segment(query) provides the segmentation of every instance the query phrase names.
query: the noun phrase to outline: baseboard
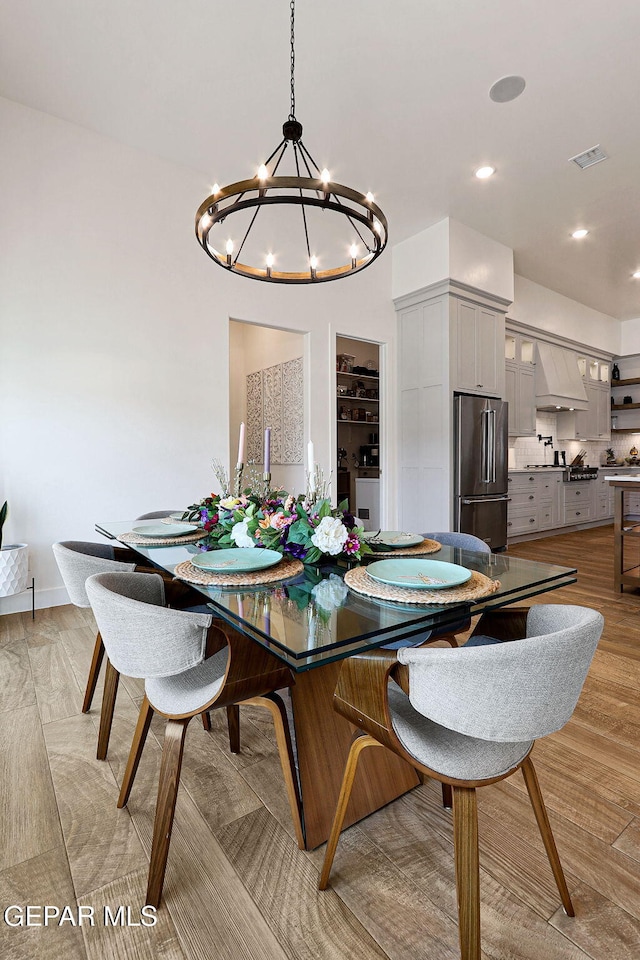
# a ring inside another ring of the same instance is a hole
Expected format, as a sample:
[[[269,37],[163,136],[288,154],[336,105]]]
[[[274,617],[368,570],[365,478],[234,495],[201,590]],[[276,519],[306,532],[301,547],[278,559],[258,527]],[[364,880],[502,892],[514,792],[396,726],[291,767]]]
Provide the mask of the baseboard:
[[[71,603],[65,587],[38,589],[36,584],[35,599],[36,610]],[[32,607],[32,598],[31,591],[27,590],[22,593],[0,599],[0,615],[20,612],[31,611]]]
[[[575,524],[559,527],[552,528],[542,531],[536,531],[529,534],[524,534],[508,538],[507,551],[509,546],[524,542],[552,537],[554,536],[607,525],[613,527],[613,517],[609,518],[586,522],[582,524]]]

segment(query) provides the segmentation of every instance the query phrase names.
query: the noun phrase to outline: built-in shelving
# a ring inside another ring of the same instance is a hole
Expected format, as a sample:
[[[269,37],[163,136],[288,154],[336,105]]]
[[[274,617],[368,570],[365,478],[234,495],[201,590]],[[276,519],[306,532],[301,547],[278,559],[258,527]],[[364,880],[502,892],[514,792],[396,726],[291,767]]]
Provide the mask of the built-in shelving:
[[[636,385],[640,385],[640,378],[629,378],[625,379],[611,380],[611,387],[626,386]]]
[[[629,403],[625,404],[613,404],[611,407],[612,410],[619,411],[633,409],[640,409],[640,403]]]
[[[640,434],[640,424],[638,427],[626,428],[612,428],[611,431],[612,434]]]
[[[359,374],[343,371],[336,371],[338,377],[345,377],[364,380],[372,380],[379,381],[379,375],[369,375]]]

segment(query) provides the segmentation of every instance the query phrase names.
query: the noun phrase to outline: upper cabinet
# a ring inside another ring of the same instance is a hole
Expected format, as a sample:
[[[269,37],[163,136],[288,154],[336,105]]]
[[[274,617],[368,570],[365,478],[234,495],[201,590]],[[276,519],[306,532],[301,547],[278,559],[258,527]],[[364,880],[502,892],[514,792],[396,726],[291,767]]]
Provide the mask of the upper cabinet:
[[[558,439],[565,440],[611,440],[610,417],[610,362],[596,358],[578,354],[577,359],[578,370],[583,382],[587,400],[586,410],[564,411],[559,412],[557,425]]]
[[[528,337],[524,337],[507,328],[505,332],[505,381],[504,398],[508,404],[508,432],[510,437],[536,436],[535,366],[535,341]]]
[[[499,397],[503,395],[504,371],[502,347],[504,336],[504,314],[492,310],[485,306],[455,297],[451,297],[451,318],[453,369],[453,389],[459,391]]]

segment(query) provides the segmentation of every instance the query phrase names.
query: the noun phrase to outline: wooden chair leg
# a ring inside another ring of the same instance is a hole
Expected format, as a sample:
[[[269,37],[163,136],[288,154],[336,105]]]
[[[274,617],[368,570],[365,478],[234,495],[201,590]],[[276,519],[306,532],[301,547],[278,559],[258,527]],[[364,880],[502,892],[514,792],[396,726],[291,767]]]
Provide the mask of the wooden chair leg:
[[[92,659],[85,692],[82,708],[82,713],[87,713],[90,709],[95,691],[105,650],[103,642],[99,631],[96,637]]]
[[[371,746],[383,746],[370,735],[366,734],[356,738],[352,744],[348,756],[331,832],[327,844],[324,861],[319,883],[319,889],[323,890],[327,888],[332,865],[347,809],[357,769],[358,760],[362,751]]]
[[[231,704],[226,707],[229,737],[230,751],[233,753],[240,753],[240,713],[238,704]]]
[[[271,712],[274,724],[279,755],[294,827],[296,840],[300,849],[305,849],[305,843],[301,817],[302,805],[288,720],[285,707],[281,698],[275,693],[261,697],[257,697],[243,702],[267,708]]]
[[[453,786],[453,823],[456,881],[459,921],[459,932],[461,960],[480,960],[480,908],[478,831],[476,790],[472,788]]]
[[[573,917],[575,913],[558,853],[537,777],[531,758],[527,757],[521,766],[526,786],[543,842],[565,911],[567,915]]]
[[[140,710],[139,716],[130,751],[117,804],[117,808],[122,808],[127,804],[142,754],[148,732],[154,712],[145,694]]]
[[[452,793],[452,789],[451,785],[443,782],[441,785],[442,789],[442,797],[443,807],[448,810],[452,809],[453,803]]]
[[[162,757],[152,843],[151,857],[146,898],[146,903],[158,908],[160,903],[166,868],[180,777],[186,732],[190,718],[178,720],[171,719],[167,721]]]
[[[211,732],[211,717],[209,712],[206,711],[201,714],[202,723],[203,727],[206,732]]]
[[[107,658],[99,731],[97,753],[97,759],[102,760],[106,759],[114,711],[119,681],[119,673]]]

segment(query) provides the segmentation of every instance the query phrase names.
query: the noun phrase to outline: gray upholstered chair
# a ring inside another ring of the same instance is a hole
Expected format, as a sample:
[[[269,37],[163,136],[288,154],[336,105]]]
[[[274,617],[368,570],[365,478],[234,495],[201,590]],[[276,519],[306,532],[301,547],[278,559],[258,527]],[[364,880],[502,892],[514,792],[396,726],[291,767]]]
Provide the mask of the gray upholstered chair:
[[[423,537],[435,540],[442,544],[465,550],[486,553],[491,553],[491,549],[487,543],[474,535],[460,532],[432,532],[422,534]]]
[[[158,907],[161,898],[180,775],[186,731],[191,718],[209,709],[246,702],[269,709],[274,721],[280,758],[298,845],[304,847],[300,815],[300,799],[285,708],[275,691],[293,685],[294,679],[289,668],[264,647],[229,627],[223,632],[211,616],[169,609],[164,606],[164,583],[158,575],[117,573],[103,573],[90,577],[85,586],[109,656],[116,669],[130,676],[145,678],[145,692],[118,802],[118,808],[127,804],[154,710],[167,719],[158,790],[146,903]]]
[[[175,509],[168,509],[166,510],[161,510],[144,513],[136,518],[138,520],[157,519],[169,517],[173,513],[178,513],[182,511]]]
[[[53,544],[53,552],[67,592],[72,603],[79,608],[90,608],[90,603],[85,587],[86,579],[93,574],[104,572],[130,572],[150,569],[139,566],[137,560],[141,558],[127,548],[111,544],[80,541],[64,541]],[[106,760],[119,682],[119,673],[107,659],[98,738],[97,759]],[[104,647],[99,630],[96,639],[81,711],[86,714],[91,707],[104,655]],[[186,584],[172,583],[169,587],[176,606],[194,602],[188,598],[193,593]],[[232,752],[239,752],[239,734],[234,714],[229,714],[229,733]],[[210,730],[210,718],[205,714],[202,719],[205,729]]]
[[[86,591],[85,584],[88,577],[94,574],[104,572],[131,572],[135,570],[136,562],[134,557],[126,561],[116,559],[117,555],[127,556],[129,552],[107,543],[96,543],[80,541],[63,541],[52,545],[53,552],[71,603],[80,608],[87,608],[91,606]],[[105,759],[107,751],[118,681],[118,677],[107,670],[103,700],[111,701],[111,709],[102,709],[97,754],[98,759]],[[101,636],[98,630],[95,643],[81,712],[86,713],[90,710],[104,655],[104,647]]]
[[[517,610],[512,622],[517,626],[526,622],[526,638],[471,648],[402,648],[395,657],[390,651],[373,651],[344,661],[334,699],[335,709],[360,729],[350,751],[320,880],[320,889],[326,888],[361,751],[370,746],[384,746],[411,763],[418,773],[451,785],[453,794],[453,828],[461,955],[464,960],[480,960],[479,862],[476,787],[499,781],[521,770],[566,914],[575,915],[530,755],[535,740],[560,729],[572,715],[603,628],[603,618],[598,611],[576,606],[536,605],[527,614]],[[509,639],[507,611],[500,624],[493,614],[491,632]],[[480,620],[479,629],[488,629]]]

